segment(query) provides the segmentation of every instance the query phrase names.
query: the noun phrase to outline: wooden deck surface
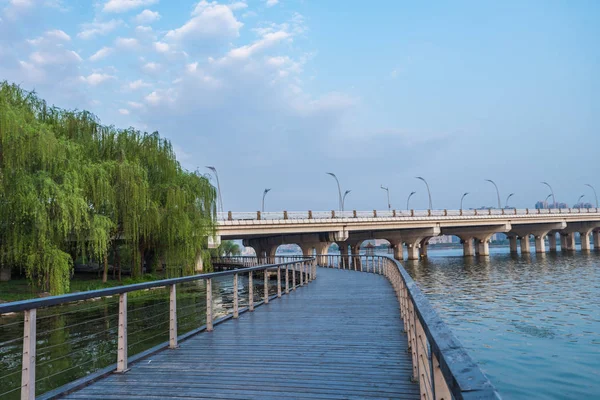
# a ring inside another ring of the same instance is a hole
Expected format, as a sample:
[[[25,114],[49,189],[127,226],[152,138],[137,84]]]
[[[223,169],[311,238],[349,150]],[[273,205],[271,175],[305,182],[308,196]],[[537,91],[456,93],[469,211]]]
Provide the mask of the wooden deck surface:
[[[357,272],[319,268],[316,280],[290,294],[240,316],[239,320],[230,320],[216,326],[213,332],[204,332],[182,343],[178,349],[163,351],[132,366],[130,371],[121,375],[113,374],[65,397],[69,399],[304,399],[419,399],[419,385],[410,382],[411,362],[396,299],[392,287],[383,276]]]

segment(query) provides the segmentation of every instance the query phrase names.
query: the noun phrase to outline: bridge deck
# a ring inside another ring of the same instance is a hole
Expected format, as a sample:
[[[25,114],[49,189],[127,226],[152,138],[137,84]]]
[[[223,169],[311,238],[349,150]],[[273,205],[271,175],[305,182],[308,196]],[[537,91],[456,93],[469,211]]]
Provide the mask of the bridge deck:
[[[278,399],[284,397],[299,399],[419,399],[419,386],[409,381],[412,367],[393,289],[382,275],[319,268],[317,280],[291,294],[273,301],[251,313],[243,313],[238,320],[231,320],[216,326],[213,333],[202,333],[184,342],[175,350],[166,350],[134,365],[130,371],[123,375],[114,374],[67,396],[68,399],[98,398],[113,399],[169,398],[174,399]]]

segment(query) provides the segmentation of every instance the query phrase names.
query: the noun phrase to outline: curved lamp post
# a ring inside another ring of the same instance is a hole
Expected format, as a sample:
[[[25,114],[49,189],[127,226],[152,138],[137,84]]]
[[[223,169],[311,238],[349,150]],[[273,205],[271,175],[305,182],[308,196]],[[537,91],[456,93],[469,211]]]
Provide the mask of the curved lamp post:
[[[509,200],[514,194],[515,193],[510,193],[507,197],[505,204],[505,207],[508,208],[508,204]]]
[[[432,208],[432,202],[430,190],[429,186],[426,180],[422,177],[415,177],[415,178],[420,180],[424,182],[427,188],[428,195],[429,201],[429,210],[433,209]]]
[[[494,181],[490,179],[488,179],[484,180],[493,184],[496,190],[497,194],[498,207],[499,209],[502,208],[501,204],[500,195],[498,187]]]
[[[466,192],[462,195],[460,203],[460,209],[462,212],[463,206],[463,200],[469,193],[470,192]]]
[[[329,172],[325,173],[333,177],[335,180],[337,184],[338,190],[338,199],[339,203],[338,204],[340,211],[343,211],[342,198],[341,189],[339,181],[337,177],[334,173]]]
[[[582,194],[578,199],[574,206],[574,207],[579,205],[578,209],[579,208],[582,208],[580,202],[581,204],[581,199],[586,195]]]
[[[210,170],[214,173],[216,180],[217,184],[218,200],[218,207],[220,210],[220,212],[223,212],[223,206],[221,193],[220,184],[216,168],[213,166],[207,166],[205,167]]]
[[[265,198],[267,194],[267,193],[272,189],[268,188],[264,190],[262,200],[262,209],[261,209],[264,214],[264,210]]]
[[[553,201],[554,208],[556,208],[556,201],[553,189],[552,188],[547,182],[540,182],[543,184],[549,187],[551,191],[551,194]]]
[[[548,199],[553,196],[551,195],[553,194],[549,194],[544,201],[544,203],[548,204],[547,203]],[[550,208],[549,206],[548,208]]]
[[[408,212],[409,209],[409,202],[411,197],[415,194],[417,193],[414,191],[410,193],[407,199],[407,203],[406,208]]]
[[[588,184],[586,184],[584,185],[590,187],[593,191],[595,196],[596,206],[597,209],[598,207],[598,199],[597,194],[595,189],[592,185]]]
[[[345,199],[347,195],[352,191],[350,190],[346,190],[342,198],[342,212],[344,211]]]
[[[389,193],[389,188],[385,187],[382,185],[381,184],[381,189],[385,190],[387,192],[387,196],[388,210],[391,210],[390,198]]]

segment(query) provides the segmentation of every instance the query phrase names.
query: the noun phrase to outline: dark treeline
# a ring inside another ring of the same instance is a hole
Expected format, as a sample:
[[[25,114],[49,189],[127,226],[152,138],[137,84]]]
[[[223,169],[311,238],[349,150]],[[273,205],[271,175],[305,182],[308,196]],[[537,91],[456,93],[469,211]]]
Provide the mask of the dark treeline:
[[[176,158],[170,142],[155,133],[140,132],[132,128],[122,130],[102,125],[94,115],[86,111],[70,111],[48,106],[45,101],[13,84],[2,82],[0,86],[0,268],[25,275],[34,283],[54,294],[68,293],[71,273],[75,260],[92,257],[104,266],[103,279],[107,280],[109,256],[119,271],[123,263],[133,276],[141,276],[144,266],[152,268],[159,266],[186,274],[193,273],[197,260],[207,255],[207,236],[215,231],[215,190],[204,175],[182,169]]]

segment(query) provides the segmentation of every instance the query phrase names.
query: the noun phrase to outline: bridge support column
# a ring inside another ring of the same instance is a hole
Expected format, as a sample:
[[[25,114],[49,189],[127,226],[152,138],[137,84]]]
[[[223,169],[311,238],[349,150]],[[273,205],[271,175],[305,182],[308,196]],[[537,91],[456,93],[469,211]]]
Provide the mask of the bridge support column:
[[[530,253],[531,249],[530,248],[530,240],[529,235],[526,235],[521,237],[520,238],[521,254],[526,254]]]
[[[428,238],[421,240],[420,249],[420,255],[422,258],[426,258],[427,256],[428,244],[429,238]]]
[[[419,247],[419,242],[407,242],[408,260],[419,260],[420,256]]]
[[[575,243],[575,234],[574,232],[570,232],[565,235],[565,239],[566,249],[568,251],[575,251],[576,248]]]
[[[340,252],[340,261],[339,268],[342,269],[349,269],[348,243],[344,242],[337,242]]]
[[[560,233],[560,243],[561,251],[563,251],[563,252],[567,250],[567,235],[563,233]]]
[[[394,259],[398,260],[399,261],[403,261],[404,259],[403,242],[400,240],[392,242],[391,242],[394,252]]]
[[[473,238],[468,238],[466,239],[462,239],[461,241],[463,245],[463,255],[469,257],[474,255],[474,253]]]
[[[600,250],[600,231],[598,230],[597,230],[593,232],[593,234],[594,250]]]
[[[360,242],[350,244],[350,248],[352,256],[352,267],[350,267],[356,271],[362,271],[362,266],[360,256]]]
[[[550,252],[556,252],[557,250],[557,242],[556,233],[554,232],[552,232],[548,234],[549,248]]]
[[[517,236],[513,235],[509,236],[508,235],[510,249],[510,253],[513,254],[518,254],[518,249]]]
[[[316,248],[318,257],[317,256],[318,261],[318,265],[324,266],[325,267],[329,267],[328,251],[331,243],[327,242],[322,242],[318,244]]]
[[[583,231],[585,232],[580,232],[581,248],[582,251],[589,251],[591,247],[590,246],[590,237],[589,239],[590,232],[588,231]]]
[[[535,235],[535,247],[536,253],[545,253],[545,237],[542,235]]]
[[[478,255],[483,256],[489,256],[489,239],[485,238],[483,239],[478,239],[477,241],[477,245]]]

